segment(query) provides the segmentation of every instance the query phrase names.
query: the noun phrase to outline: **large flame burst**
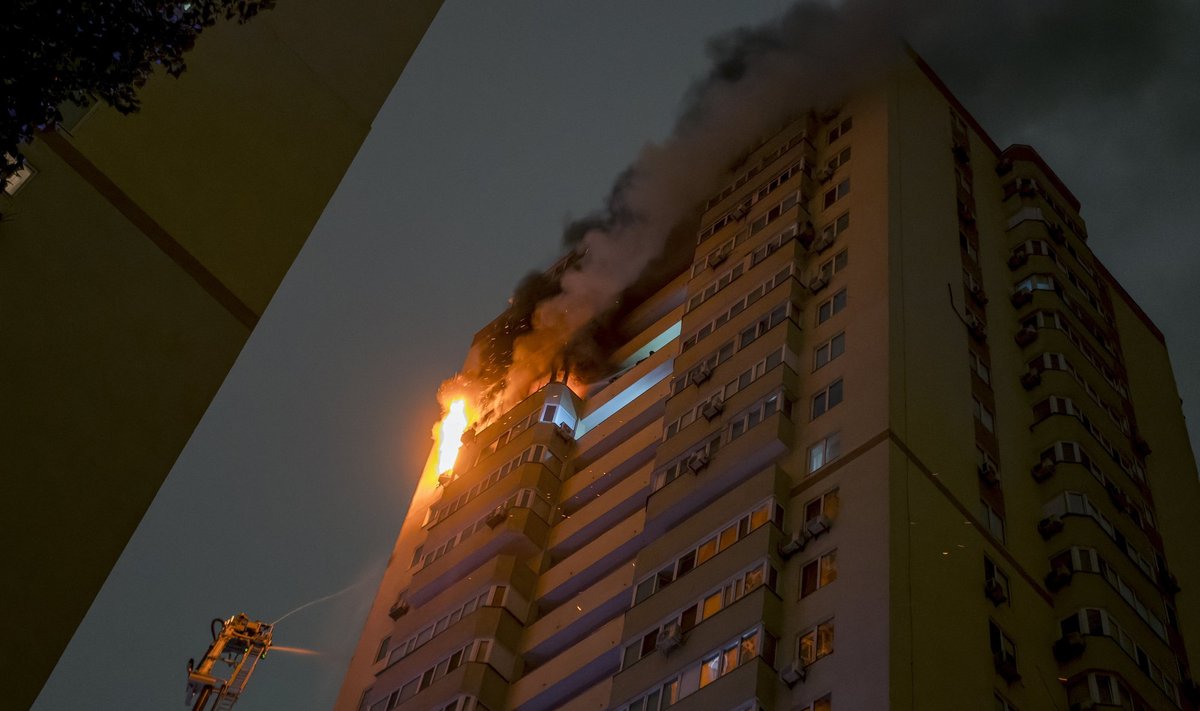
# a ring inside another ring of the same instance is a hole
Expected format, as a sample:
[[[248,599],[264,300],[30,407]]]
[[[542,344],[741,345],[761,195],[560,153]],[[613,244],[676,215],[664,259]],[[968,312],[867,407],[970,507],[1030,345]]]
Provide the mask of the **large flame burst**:
[[[461,437],[469,425],[465,399],[460,398],[451,403],[447,413],[441,422],[438,434],[438,463],[437,472],[441,474],[451,470],[454,465],[459,450],[461,446]]]

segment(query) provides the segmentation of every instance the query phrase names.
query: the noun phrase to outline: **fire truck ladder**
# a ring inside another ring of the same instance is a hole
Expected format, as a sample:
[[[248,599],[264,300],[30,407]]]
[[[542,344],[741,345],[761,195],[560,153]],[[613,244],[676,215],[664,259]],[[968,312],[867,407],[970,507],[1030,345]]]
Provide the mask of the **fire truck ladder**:
[[[214,620],[214,641],[197,667],[189,660],[186,703],[195,711],[230,711],[239,699],[259,661],[264,657],[272,642],[272,625],[264,623],[252,621],[243,613],[224,621],[218,619]],[[229,678],[223,679],[215,673],[219,663],[230,666]],[[217,624],[221,625],[219,633],[215,628]]]

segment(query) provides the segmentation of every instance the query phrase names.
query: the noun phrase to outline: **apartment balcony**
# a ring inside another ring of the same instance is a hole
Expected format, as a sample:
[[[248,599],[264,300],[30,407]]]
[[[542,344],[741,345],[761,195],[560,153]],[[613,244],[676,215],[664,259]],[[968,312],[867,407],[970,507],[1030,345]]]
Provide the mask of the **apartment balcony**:
[[[543,610],[553,609],[571,599],[633,558],[645,544],[644,527],[646,513],[640,509],[543,573],[539,581],[536,600]]]
[[[612,681],[611,677],[606,677],[597,684],[565,701],[557,711],[607,711],[609,707],[609,701],[611,694]]]
[[[650,496],[646,509],[647,531],[651,537],[659,536],[679,522],[691,516],[750,477],[769,466],[793,447],[795,424],[781,412],[776,412],[732,442],[724,445],[704,468],[695,473],[685,473],[665,485]]]
[[[410,604],[416,607],[425,604],[464,576],[490,559],[500,555],[511,555],[524,559],[540,552],[544,547],[548,537],[549,525],[529,508],[514,508],[508,512],[507,518],[493,529],[480,530],[438,559],[413,574],[407,597]]]
[[[1177,700],[1169,696],[1151,680],[1128,653],[1122,649],[1116,640],[1108,636],[1086,635],[1081,638],[1085,646],[1082,654],[1065,662],[1059,662],[1058,676],[1070,679],[1083,676],[1090,672],[1115,674],[1124,680],[1132,690],[1150,703],[1152,708],[1179,708]],[[1167,664],[1170,660],[1159,657],[1153,661],[1160,667],[1172,668],[1174,664]],[[1177,680],[1172,672],[1172,678]]]
[[[559,707],[571,697],[595,685],[615,672],[619,665],[620,658],[619,649],[623,619],[615,618],[575,644],[526,674],[513,685],[506,705],[493,707],[522,711],[548,711]]]
[[[686,697],[671,707],[676,711],[713,711],[717,709],[729,709],[738,707],[756,699],[761,703],[763,708],[782,708],[775,705],[779,688],[779,676],[775,669],[760,657],[747,664],[744,664],[705,687]]]
[[[747,268],[742,275],[693,309],[686,312],[682,319],[682,333],[687,334],[696,327],[704,324],[729,308],[732,298],[740,297],[807,253],[797,239],[793,239],[751,267]],[[759,234],[745,246],[737,250],[738,255],[730,258],[720,265],[705,272],[690,285],[689,298],[700,292],[721,274],[745,258],[748,251],[758,246],[762,239],[776,232],[769,230]],[[780,225],[791,224],[783,220]]]
[[[452,513],[445,516],[435,524],[425,526],[430,535],[427,540],[431,543],[436,543],[443,532],[454,532],[460,527],[478,519],[520,489],[533,488],[552,498],[556,498],[562,483],[558,475],[543,463],[532,461],[519,466],[488,488],[483,490]],[[455,497],[466,494],[477,481],[473,479],[458,479],[447,490],[447,494],[437,503],[442,504],[453,501]],[[466,486],[460,487],[455,486],[461,483]]]
[[[503,607],[481,607],[452,625],[406,656],[397,660],[377,674],[376,687],[398,687],[455,652],[474,639],[493,639],[507,651],[493,656],[492,664],[505,678],[511,678],[519,672],[515,667],[516,656],[511,650],[517,650],[523,630],[521,622]]]
[[[459,695],[470,695],[476,697],[483,706],[490,709],[502,709],[509,686],[508,681],[488,663],[476,662],[466,662],[411,699],[396,706],[397,711],[420,710],[428,709],[436,703],[439,707]]]
[[[654,651],[622,670],[614,677],[612,696],[615,708],[646,691],[670,676],[699,663],[702,658],[716,651],[757,625],[765,624],[769,630],[780,630],[784,617],[783,604],[779,595],[764,586],[747,595],[694,627],[685,634],[682,644],[668,653]],[[756,672],[741,684],[735,683],[728,684],[739,694],[745,694],[736,698],[724,694],[708,695],[710,699],[728,699],[734,702],[727,705],[714,702],[704,707],[710,709],[725,709],[753,698],[761,680]],[[705,588],[681,581],[677,586],[688,588],[692,598],[704,593]],[[645,628],[635,628],[631,618],[626,626],[627,633],[641,633]],[[772,670],[767,686],[773,689],[777,679]],[[702,689],[694,694],[699,699],[706,689]]]
[[[560,605],[544,615],[526,629],[521,647],[526,658],[532,663],[540,663],[561,653],[600,626],[625,612],[629,607],[636,568],[631,561],[621,566],[565,603]]]
[[[626,614],[626,630],[631,637],[659,623],[666,617],[692,603],[700,596],[713,590],[758,561],[773,556],[783,538],[782,531],[768,522],[731,546],[634,606]],[[650,560],[647,556],[637,562],[635,579],[643,578],[671,561],[658,556]],[[783,566],[773,563],[782,572]],[[673,556],[678,550],[670,550]]]
[[[1070,582],[1055,593],[1054,604],[1061,616],[1086,608],[1099,608],[1105,610],[1154,657],[1160,659],[1170,659],[1174,653],[1168,640],[1159,634],[1111,584],[1101,574],[1075,571],[1071,577]],[[1161,632],[1167,633],[1168,629],[1162,617],[1161,595],[1154,588],[1138,584],[1140,580],[1130,580],[1125,576],[1137,574],[1123,569],[1120,576],[1133,588],[1138,598],[1144,603],[1149,603],[1150,609],[1159,619]]]
[[[662,378],[615,413],[586,432],[577,442],[577,453],[574,460],[577,468],[590,466],[599,459],[608,457],[615,448],[619,448],[629,439],[661,417],[663,412],[663,404],[669,395],[670,381],[669,372],[664,372]]]
[[[651,461],[646,461],[639,469],[619,480],[612,487],[602,491],[598,491],[587,498],[580,497],[572,501],[576,507],[565,504],[561,507],[564,512],[571,512],[558,522],[551,531],[549,545],[552,557],[560,559],[576,551],[623,519],[642,509],[650,492],[650,477],[653,467]],[[583,487],[584,491],[591,492],[593,487]]]
[[[587,464],[582,464],[576,459],[577,469],[563,484],[559,498],[562,511],[572,514],[647,463],[653,460],[661,439],[661,426],[652,423],[637,432],[603,455]]]

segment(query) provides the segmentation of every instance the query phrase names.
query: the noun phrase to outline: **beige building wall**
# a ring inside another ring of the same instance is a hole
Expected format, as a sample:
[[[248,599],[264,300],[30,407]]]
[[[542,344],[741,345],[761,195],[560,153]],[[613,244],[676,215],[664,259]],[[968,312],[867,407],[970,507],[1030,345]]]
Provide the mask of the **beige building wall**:
[[[511,483],[422,532],[415,522],[488,474],[497,459],[464,465],[446,487],[420,488],[339,699],[338,711],[388,711],[394,708],[658,711],[669,694],[679,709],[908,709],[914,711],[973,709],[1190,709],[1182,654],[1196,638],[1186,592],[1197,573],[1186,551],[1196,531],[1187,509],[1200,494],[1162,338],[1090,253],[1077,201],[1030,147],[1001,151],[916,57],[826,115],[804,117],[750,153],[704,209],[692,266],[647,303],[654,322],[617,353],[618,361],[678,321],[670,342],[602,388],[578,393],[572,442],[534,424],[507,452],[542,441],[565,462],[556,475],[514,470]],[[549,518],[515,510],[432,562],[415,562],[414,552],[445,549],[444,525],[457,531],[527,484],[547,494]],[[511,628],[481,628],[482,612],[437,619],[483,581],[503,581],[514,592],[495,604],[516,622]],[[553,384],[477,435],[485,443],[565,390]],[[484,637],[494,642],[490,657],[454,658],[453,651]],[[587,419],[632,390],[638,395],[593,429]],[[1163,569],[1167,561],[1185,592],[1175,595]],[[395,622],[386,613],[398,599],[407,605]]]
[[[64,130],[39,137],[26,152],[36,173],[17,190],[0,198],[0,315],[6,345],[0,358],[0,389],[8,406],[0,441],[6,464],[2,496],[8,505],[3,526],[10,561],[1,594],[0,636],[22,642],[4,655],[10,698],[18,708],[32,702],[366,136],[373,119],[440,5],[439,1],[396,4],[372,2],[324,3],[305,1],[285,3],[245,25],[220,24],[204,32],[181,79],[157,78],[144,87],[142,112],[125,118],[106,108],[70,117]]]

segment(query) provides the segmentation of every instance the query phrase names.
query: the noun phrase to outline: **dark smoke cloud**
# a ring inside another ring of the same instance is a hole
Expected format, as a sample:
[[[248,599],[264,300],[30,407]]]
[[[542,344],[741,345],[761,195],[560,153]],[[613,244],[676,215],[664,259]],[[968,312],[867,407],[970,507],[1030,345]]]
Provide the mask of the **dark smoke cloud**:
[[[725,33],[709,41],[710,70],[686,91],[673,135],[658,144],[648,144],[617,180],[602,211],[566,226],[562,240],[583,256],[521,319],[528,329],[513,340],[504,399],[515,400],[565,352],[595,365],[603,362],[606,344],[620,339],[611,330],[625,292],[657,258],[661,270],[670,232],[695,214],[697,203],[717,189],[722,174],[745,156],[744,151],[804,111],[828,106],[896,60],[906,40],[934,67],[1001,145],[1019,141],[1035,144],[1085,202],[1095,248],[1118,273],[1153,279],[1133,266],[1121,270],[1122,257],[1135,251],[1118,233],[1137,234],[1136,250],[1143,265],[1145,244],[1157,244],[1176,258],[1157,267],[1174,270],[1173,293],[1200,293],[1180,281],[1200,264],[1200,247],[1173,237],[1194,232],[1194,209],[1185,214],[1163,200],[1164,172],[1194,189],[1176,193],[1196,195],[1196,172],[1183,156],[1194,158],[1200,139],[1190,119],[1200,111],[1199,5],[1161,0],[1132,3],[1109,0],[1014,0],[1002,3],[964,0],[905,2],[850,0],[842,3],[807,2],[795,4],[775,22]],[[1145,211],[1121,207],[1136,202],[1163,207],[1155,213],[1153,234],[1146,234]],[[1192,336],[1188,361],[1200,357],[1200,343]],[[690,256],[690,239],[670,246]]]
[[[565,237],[581,255],[577,264],[561,276],[560,292],[539,303],[532,314],[532,329],[516,338],[500,406],[520,400],[567,352],[589,363],[602,362],[607,323],[621,309],[622,293],[636,283],[664,251],[674,231],[695,214],[698,204],[717,189],[726,170],[742,156],[745,149],[772,135],[806,111],[835,104],[847,92],[891,64],[902,53],[902,45],[880,17],[815,3],[795,6],[777,24],[734,32],[710,43],[713,70],[688,91],[684,109],[672,135],[658,144],[647,144],[614,185],[604,213],[578,235],[580,225],[574,224]]]

